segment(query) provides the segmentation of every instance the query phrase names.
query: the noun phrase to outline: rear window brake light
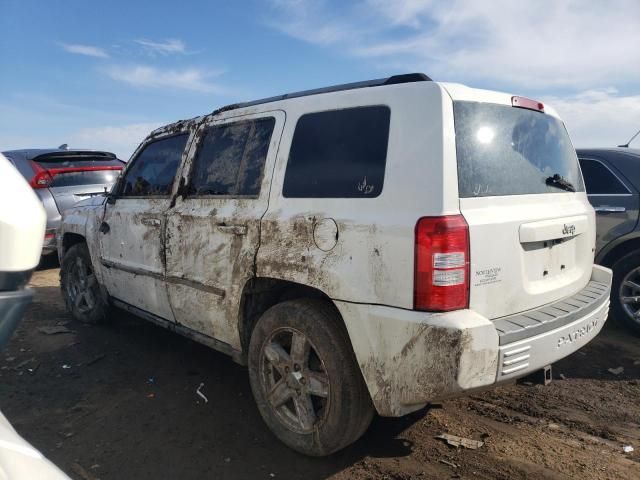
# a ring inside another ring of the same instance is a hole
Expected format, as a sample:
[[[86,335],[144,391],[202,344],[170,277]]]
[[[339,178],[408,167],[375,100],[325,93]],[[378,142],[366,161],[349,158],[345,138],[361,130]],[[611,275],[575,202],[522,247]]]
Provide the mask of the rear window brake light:
[[[544,112],[544,104],[541,102],[524,97],[517,96],[513,96],[511,100],[512,100],[512,106],[514,107],[527,109],[537,111]]]

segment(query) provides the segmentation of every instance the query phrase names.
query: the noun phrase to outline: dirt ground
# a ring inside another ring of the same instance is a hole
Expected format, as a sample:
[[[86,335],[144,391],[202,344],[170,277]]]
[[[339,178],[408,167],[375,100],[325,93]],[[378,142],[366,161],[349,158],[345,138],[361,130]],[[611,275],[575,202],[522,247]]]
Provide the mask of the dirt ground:
[[[36,292],[34,301],[7,350],[0,354],[0,408],[18,431],[74,479],[291,479],[431,479],[466,478],[511,479],[527,478],[640,479],[640,339],[608,323],[603,333],[583,350],[554,365],[554,381],[548,386],[518,384],[448,401],[399,420],[377,418],[363,438],[353,446],[326,459],[306,458],[287,449],[268,432],[254,405],[245,369],[224,355],[121,312],[110,325],[90,327],[73,322],[65,310],[59,292],[57,267],[48,267],[36,272],[31,283]],[[445,432],[485,442],[478,450],[456,449],[433,437]],[[72,333],[46,334],[39,327],[65,325]],[[200,383],[209,403],[205,403],[195,394]],[[607,370],[618,366],[625,370],[616,376]],[[632,445],[636,451],[624,454],[623,445]]]

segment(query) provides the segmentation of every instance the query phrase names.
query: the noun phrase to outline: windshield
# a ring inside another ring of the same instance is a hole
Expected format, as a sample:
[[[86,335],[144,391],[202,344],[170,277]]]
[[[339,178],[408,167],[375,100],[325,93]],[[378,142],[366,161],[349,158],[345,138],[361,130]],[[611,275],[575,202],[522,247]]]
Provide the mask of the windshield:
[[[575,151],[562,122],[553,116],[531,110],[502,105],[461,101],[456,101],[454,107],[459,193],[460,197],[496,196],[585,191]]]

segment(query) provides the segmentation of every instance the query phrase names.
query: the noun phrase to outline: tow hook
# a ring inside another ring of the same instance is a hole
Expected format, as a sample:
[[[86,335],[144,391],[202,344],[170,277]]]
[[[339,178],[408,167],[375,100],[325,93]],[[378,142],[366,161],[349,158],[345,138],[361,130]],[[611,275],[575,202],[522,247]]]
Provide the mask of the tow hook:
[[[547,365],[541,369],[536,371],[525,377],[519,380],[518,383],[525,384],[538,384],[546,386],[550,384],[552,380],[552,365]]]

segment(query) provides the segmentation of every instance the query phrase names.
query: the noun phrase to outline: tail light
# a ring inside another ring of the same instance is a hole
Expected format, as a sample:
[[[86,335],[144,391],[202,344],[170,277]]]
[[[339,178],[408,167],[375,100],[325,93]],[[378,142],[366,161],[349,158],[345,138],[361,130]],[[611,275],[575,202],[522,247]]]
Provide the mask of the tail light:
[[[46,169],[39,164],[33,161],[31,161],[35,174],[29,183],[34,189],[47,188],[51,185],[55,176],[59,174],[79,172],[116,170],[122,170],[123,166],[95,166],[73,167],[63,167]]]
[[[414,309],[428,311],[448,311],[467,308],[469,303],[469,231],[467,223],[462,215],[435,217],[424,217],[418,220],[415,229],[414,301]]]
[[[31,162],[35,172],[34,176],[30,182],[31,187],[35,189],[48,188],[52,182],[53,178],[49,171],[41,166],[35,162]]]

